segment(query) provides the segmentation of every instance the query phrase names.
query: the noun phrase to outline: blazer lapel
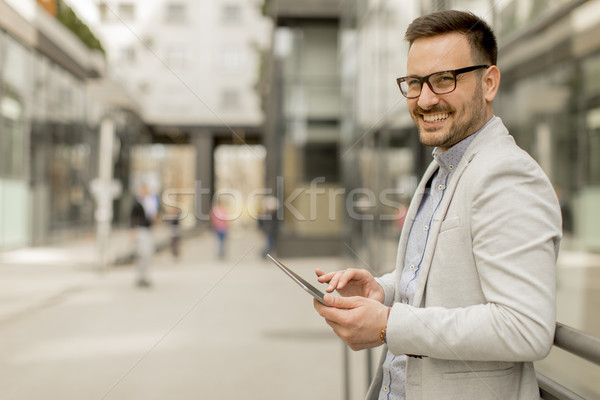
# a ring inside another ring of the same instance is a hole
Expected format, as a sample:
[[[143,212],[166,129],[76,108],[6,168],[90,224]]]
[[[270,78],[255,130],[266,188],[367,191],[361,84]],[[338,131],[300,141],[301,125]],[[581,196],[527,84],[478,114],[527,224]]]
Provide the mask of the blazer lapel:
[[[441,226],[441,222],[444,220],[461,176],[467,167],[470,160],[463,157],[459,163],[447,187],[444,192],[441,202],[433,218],[433,222],[430,227],[429,235],[425,252],[418,274],[414,297],[413,296],[412,305],[419,307],[423,300],[427,279],[434,253]]]
[[[417,188],[409,206],[401,234],[398,249],[396,261],[396,268],[398,272],[398,279],[400,279],[402,269],[403,269],[408,238],[418,210],[425,192],[427,183],[438,169],[439,165],[434,159],[428,167],[421,180]],[[399,301],[399,295],[397,290],[395,296],[395,301]]]

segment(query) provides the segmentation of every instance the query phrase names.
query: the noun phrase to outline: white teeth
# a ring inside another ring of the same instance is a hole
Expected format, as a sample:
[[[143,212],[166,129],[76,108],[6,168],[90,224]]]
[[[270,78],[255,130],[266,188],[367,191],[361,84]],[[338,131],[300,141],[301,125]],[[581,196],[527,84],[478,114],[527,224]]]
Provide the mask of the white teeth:
[[[423,118],[425,122],[437,122],[445,119],[449,117],[449,114],[447,113],[443,113],[441,114],[427,115],[423,115]]]

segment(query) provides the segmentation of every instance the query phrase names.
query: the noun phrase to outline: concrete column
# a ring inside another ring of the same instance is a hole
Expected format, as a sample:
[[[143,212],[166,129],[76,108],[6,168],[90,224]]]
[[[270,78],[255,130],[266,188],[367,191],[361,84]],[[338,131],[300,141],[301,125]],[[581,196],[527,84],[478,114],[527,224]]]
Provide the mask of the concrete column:
[[[208,216],[211,208],[211,204],[212,194],[214,190],[213,173],[213,137],[212,132],[208,129],[198,129],[193,132],[191,139],[191,143],[195,146],[196,152],[196,187],[195,212],[198,223],[202,223],[208,220]]]

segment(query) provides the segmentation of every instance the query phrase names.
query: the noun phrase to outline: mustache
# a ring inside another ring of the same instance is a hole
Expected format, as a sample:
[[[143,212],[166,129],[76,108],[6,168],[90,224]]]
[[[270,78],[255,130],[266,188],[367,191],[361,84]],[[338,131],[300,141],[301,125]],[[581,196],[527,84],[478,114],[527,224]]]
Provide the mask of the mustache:
[[[411,112],[416,116],[420,114],[431,114],[438,113],[453,112],[454,110],[450,108],[437,105],[433,106],[433,107],[426,110],[417,105],[415,109]]]

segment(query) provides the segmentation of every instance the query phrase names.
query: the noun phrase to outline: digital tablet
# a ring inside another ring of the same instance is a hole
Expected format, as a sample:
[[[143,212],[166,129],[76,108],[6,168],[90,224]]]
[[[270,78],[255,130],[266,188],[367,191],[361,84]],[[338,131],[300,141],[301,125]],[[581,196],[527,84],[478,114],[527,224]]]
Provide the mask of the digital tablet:
[[[285,273],[302,288],[316,299],[321,303],[327,306],[329,305],[324,301],[324,294],[301,277],[291,270],[278,260],[274,257],[267,253],[267,257],[272,261]]]

